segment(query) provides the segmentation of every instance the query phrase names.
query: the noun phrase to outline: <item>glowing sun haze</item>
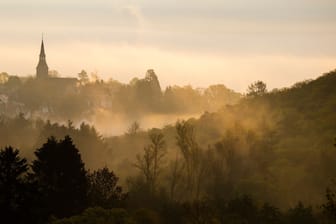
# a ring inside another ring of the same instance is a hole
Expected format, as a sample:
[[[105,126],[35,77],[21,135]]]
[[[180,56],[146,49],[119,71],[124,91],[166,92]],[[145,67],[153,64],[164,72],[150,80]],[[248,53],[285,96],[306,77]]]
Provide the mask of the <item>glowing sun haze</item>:
[[[158,75],[162,85],[182,85],[205,86],[216,83],[222,83],[238,91],[245,91],[247,85],[256,80],[264,80],[270,88],[288,86],[297,81],[316,77],[322,73],[336,68],[336,0],[231,0],[186,0],[182,1],[168,0],[84,0],[0,0],[0,71],[5,71],[11,74],[23,75],[34,74],[39,52],[41,33],[45,32],[45,40],[47,60],[50,69],[55,69],[63,76],[76,76],[82,68],[89,72],[97,71],[103,79],[112,78],[126,83],[135,76],[143,76],[148,68],[153,68]]]

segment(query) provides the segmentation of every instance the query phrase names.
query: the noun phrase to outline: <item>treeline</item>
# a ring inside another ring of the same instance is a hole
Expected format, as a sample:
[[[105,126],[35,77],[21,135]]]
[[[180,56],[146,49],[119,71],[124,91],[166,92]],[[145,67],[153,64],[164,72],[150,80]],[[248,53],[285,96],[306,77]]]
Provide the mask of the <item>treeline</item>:
[[[32,162],[37,159],[33,155],[34,150],[40,147],[49,136],[54,136],[58,139],[69,134],[80,150],[87,168],[96,170],[104,166],[120,175],[120,183],[127,191],[127,197],[117,205],[108,206],[103,203],[91,203],[55,222],[76,223],[83,223],[91,219],[93,224],[104,218],[106,222],[155,223],[334,223],[335,205],[335,189],[325,189],[335,177],[336,163],[336,149],[332,144],[336,131],[335,120],[336,84],[336,72],[333,71],[314,80],[298,83],[290,88],[268,92],[266,86],[263,82],[252,83],[247,94],[238,104],[226,106],[217,112],[205,112],[200,118],[177,122],[159,129],[144,130],[135,122],[124,135],[102,138],[93,127],[84,123],[75,127],[72,122],[61,124],[28,119],[23,114],[15,118],[2,117],[0,128],[2,146],[10,145],[20,148],[22,153]],[[263,217],[277,217],[272,221],[266,222]],[[265,210],[271,212],[264,216]],[[54,216],[58,219],[63,217],[59,215]],[[50,212],[45,217],[53,216]]]
[[[182,151],[177,137],[179,132],[176,128],[182,124],[169,125],[157,131],[161,131],[164,136],[166,146],[165,163],[161,168],[162,179],[165,181],[164,188],[170,189],[169,179],[176,160],[178,166],[187,163],[181,170],[185,172],[192,169],[197,174],[191,173],[189,179],[190,183],[195,189],[182,191],[179,186],[179,193],[173,193],[177,196],[186,197],[190,194],[201,195],[205,192],[232,197],[237,192],[248,194],[254,197],[271,203],[281,208],[287,208],[292,206],[300,200],[307,204],[320,204],[324,198],[322,193],[331,180],[335,178],[336,162],[336,149],[330,144],[334,141],[336,130],[335,122],[336,82],[336,72],[332,71],[314,80],[298,83],[290,88],[268,92],[262,83],[255,83],[251,86],[249,94],[236,105],[223,107],[220,111],[212,113],[205,113],[198,119],[189,119],[186,126],[192,129],[193,142],[189,136],[188,143],[192,142],[194,150]],[[114,155],[119,159],[115,161],[115,169],[123,176],[127,176],[125,170],[129,171],[134,169],[134,165],[139,159],[133,159],[135,154],[144,155],[143,147],[151,144],[149,136],[153,130],[147,132],[139,132],[133,135],[125,135],[116,137],[106,138],[107,143],[117,149]],[[199,188],[194,183],[198,182],[196,178],[199,173],[207,178],[200,178]],[[216,184],[211,185],[211,180],[215,180]],[[183,188],[188,189],[183,182]],[[218,187],[212,190],[210,186]],[[184,158],[190,154],[190,158]]]
[[[190,86],[178,87],[180,86],[170,86],[162,90],[157,76],[153,70],[148,70],[145,77],[141,79],[137,78],[132,79],[127,85],[114,80],[105,81],[97,77],[90,81],[88,74],[83,70],[78,75],[78,79],[65,79],[54,77],[44,80],[38,80],[32,77],[25,78],[21,78],[14,76],[10,76],[6,73],[0,73],[0,108],[4,114],[11,115],[20,111],[35,118],[39,117],[43,118],[79,121],[83,119],[88,119],[99,110],[103,110],[107,113],[114,114],[121,114],[127,117],[140,116],[146,114],[180,114],[201,113],[204,111],[214,111],[227,104],[233,104],[239,101],[241,95],[227,88],[223,85],[213,85],[204,89],[195,89]]]
[[[29,160],[33,159],[33,153],[36,148],[44,143],[45,140],[50,136],[54,136],[57,138],[61,138],[67,135],[71,136],[76,144],[81,150],[82,157],[90,169],[101,167],[101,163],[107,166],[111,166],[110,160],[112,149],[106,142],[104,138],[98,133],[94,127],[83,122],[75,128],[74,124],[70,121],[66,122],[62,124],[57,122],[53,123],[49,121],[45,121],[40,119],[34,120],[25,117],[25,114],[21,113],[13,118],[2,115],[0,115],[0,147],[4,147],[10,145],[16,148],[20,148],[22,150],[22,154]]]
[[[120,174],[121,185],[129,187],[134,182],[144,181],[144,175],[138,180],[128,180],[128,177],[147,172],[147,179],[152,180],[156,189],[163,189],[173,200],[186,200],[205,197],[223,197],[230,201],[237,193],[250,195],[284,209],[292,206],[300,200],[305,204],[322,204],[324,189],[335,176],[336,164],[336,149],[330,144],[334,139],[336,131],[334,110],[336,99],[336,72],[331,72],[315,80],[301,83],[287,89],[268,92],[262,83],[252,85],[250,94],[234,106],[227,106],[215,113],[205,113],[198,119],[190,119],[186,122],[181,122],[158,129],[144,130],[136,124],[132,125],[125,135],[102,138],[94,127],[84,124],[75,126],[70,122],[63,124],[28,119],[23,115],[12,118],[2,116],[0,128],[0,147],[11,145],[22,150],[22,154],[29,160],[33,160],[33,151],[50,136],[60,138],[69,134],[81,151],[83,160],[89,169],[96,169],[104,165]],[[164,156],[159,165],[158,176],[151,177],[151,172],[140,170],[151,157],[152,133],[162,133],[165,144]],[[187,138],[184,143],[177,139],[181,135]]]
[[[91,206],[103,206],[107,208],[113,206],[118,206],[127,196],[117,184],[118,180],[114,173],[105,168],[99,169],[92,172],[86,170],[78,150],[68,135],[65,138],[58,141],[53,137],[49,138],[48,141],[35,151],[35,158],[29,165],[26,159],[21,157],[18,150],[14,149],[10,146],[6,147],[0,151],[0,199],[1,223],[45,223],[55,217],[66,217],[80,213],[84,209]]]
[[[0,150],[0,201],[1,223],[46,223],[61,224],[66,223],[77,224],[93,224],[106,223],[110,224],[135,223],[143,224],[176,223],[269,223],[295,224],[300,223],[336,223],[336,204],[335,188],[327,188],[325,202],[315,207],[307,206],[300,202],[288,209],[284,210],[279,209],[274,206],[238,192],[231,198],[197,196],[196,192],[195,173],[187,168],[182,178],[191,191],[184,200],[178,200],[160,189],[158,180],[159,168],[155,166],[155,161],[159,162],[164,148],[164,137],[159,133],[154,133],[150,136],[152,144],[145,148],[143,156],[138,156],[138,167],[144,175],[142,180],[134,182],[126,194],[118,184],[118,177],[106,167],[91,171],[86,170],[78,150],[68,135],[59,141],[52,136],[40,147],[35,150],[35,158],[30,164],[20,156],[19,151],[9,146]],[[188,143],[185,126],[182,122],[178,128],[179,147],[186,153],[192,144]],[[185,162],[184,165],[192,167],[196,165],[195,161]]]

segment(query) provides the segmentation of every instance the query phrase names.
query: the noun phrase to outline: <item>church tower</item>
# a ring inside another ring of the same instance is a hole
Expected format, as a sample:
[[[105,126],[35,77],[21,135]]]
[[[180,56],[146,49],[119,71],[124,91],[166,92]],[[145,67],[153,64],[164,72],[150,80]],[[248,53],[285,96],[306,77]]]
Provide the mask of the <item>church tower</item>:
[[[40,52],[38,66],[37,64],[36,70],[36,74],[37,78],[48,78],[48,66],[46,62],[46,57],[44,49],[44,45],[43,38],[42,39],[41,48]]]

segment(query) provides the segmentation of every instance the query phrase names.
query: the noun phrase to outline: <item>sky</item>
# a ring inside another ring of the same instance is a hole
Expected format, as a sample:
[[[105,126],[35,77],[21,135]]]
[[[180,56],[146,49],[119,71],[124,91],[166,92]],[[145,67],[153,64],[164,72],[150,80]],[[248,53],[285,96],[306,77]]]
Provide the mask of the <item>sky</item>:
[[[163,87],[171,85],[191,85],[195,87],[205,87],[212,84],[220,83],[243,93],[250,83],[257,80],[265,81],[269,89],[286,87],[303,80],[311,79],[336,68],[336,0],[185,0],[181,1],[173,0],[0,0],[0,70],[10,74],[23,76],[35,74],[42,34],[43,33],[49,69],[56,70],[63,76],[76,76],[83,69],[89,72],[98,73],[101,78],[117,80],[128,83],[134,76],[143,77],[148,69],[154,69]]]

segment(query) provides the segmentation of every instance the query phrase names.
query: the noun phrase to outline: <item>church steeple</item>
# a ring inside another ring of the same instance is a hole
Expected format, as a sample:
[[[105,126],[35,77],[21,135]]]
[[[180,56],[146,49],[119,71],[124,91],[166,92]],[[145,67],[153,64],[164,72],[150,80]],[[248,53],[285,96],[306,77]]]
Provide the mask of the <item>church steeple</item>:
[[[41,48],[40,53],[40,57],[43,56],[41,57],[45,57],[45,53],[44,46],[43,37],[42,39]]]
[[[40,51],[39,60],[36,70],[36,74],[37,78],[48,78],[48,66],[46,62],[46,57],[44,48],[44,44],[43,37],[42,38],[41,47]]]

